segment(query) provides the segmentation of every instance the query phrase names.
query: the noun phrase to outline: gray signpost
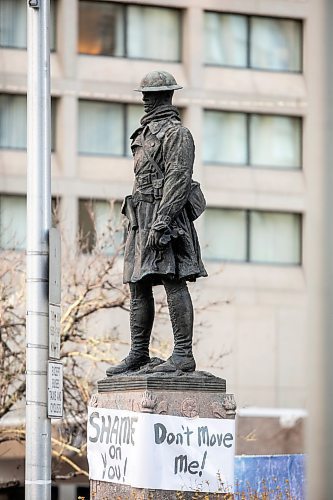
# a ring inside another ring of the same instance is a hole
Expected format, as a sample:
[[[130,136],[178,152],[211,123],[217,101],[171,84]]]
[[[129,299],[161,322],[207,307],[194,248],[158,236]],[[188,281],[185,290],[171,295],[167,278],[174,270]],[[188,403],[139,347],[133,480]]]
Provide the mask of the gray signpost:
[[[26,500],[51,500],[51,421],[48,415],[48,369],[49,347],[49,233],[51,226],[51,195],[50,182],[51,148],[50,111],[51,107],[50,92],[50,59],[49,34],[50,0],[28,0],[28,117],[27,128],[28,132],[27,143],[28,162],[27,173],[27,312],[26,337],[26,449],[25,494]]]

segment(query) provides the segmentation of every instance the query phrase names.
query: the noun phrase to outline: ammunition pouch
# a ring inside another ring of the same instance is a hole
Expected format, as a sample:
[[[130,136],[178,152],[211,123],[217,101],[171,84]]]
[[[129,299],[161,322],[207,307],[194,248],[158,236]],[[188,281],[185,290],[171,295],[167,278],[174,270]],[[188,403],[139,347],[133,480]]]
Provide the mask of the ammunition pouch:
[[[126,196],[123,202],[121,209],[121,213],[125,215],[129,221],[130,223],[130,229],[134,231],[138,229],[138,224],[135,210],[135,206],[133,198],[131,195],[127,195],[129,196]]]
[[[162,198],[163,190],[163,178],[152,179],[152,184],[154,192],[154,196],[155,200],[159,200]]]
[[[151,173],[147,173],[145,174],[141,174],[137,176],[137,183],[139,188],[146,188],[152,185],[152,178]]]
[[[204,211],[206,207],[206,201],[201,189],[200,184],[196,181],[191,180],[191,184],[190,191],[186,205],[185,205],[189,219],[192,221],[196,220]]]

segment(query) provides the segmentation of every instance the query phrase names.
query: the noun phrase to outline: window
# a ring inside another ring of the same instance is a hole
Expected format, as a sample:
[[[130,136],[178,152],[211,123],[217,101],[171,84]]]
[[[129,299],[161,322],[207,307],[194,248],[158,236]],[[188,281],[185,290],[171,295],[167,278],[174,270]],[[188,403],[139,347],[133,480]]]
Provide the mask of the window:
[[[57,227],[60,225],[61,221],[61,198],[58,196],[52,196],[51,201],[51,217],[52,227]]]
[[[243,67],[247,67],[247,20],[245,16],[239,15],[220,14],[216,13],[206,12],[204,18],[205,48],[205,62],[209,64],[226,66]]]
[[[300,216],[296,214],[251,211],[250,214],[250,239],[249,258],[251,262],[289,263],[296,264],[300,262]]]
[[[238,15],[212,12],[205,12],[204,24],[205,36],[205,63],[215,65],[248,68],[277,71],[298,72],[302,71],[302,21],[288,19]]]
[[[78,51],[83,54],[117,56],[125,56],[125,7],[120,4],[114,4],[107,2],[97,2],[81,1],[79,4],[79,44]]]
[[[220,259],[242,261],[246,261],[246,211],[242,210],[226,210],[214,208],[207,208],[205,212],[205,241],[207,245],[204,252],[207,259]]]
[[[140,121],[144,113],[142,105],[127,105],[126,110],[127,111],[126,116],[126,141],[127,145],[126,150],[127,156],[132,156],[131,146],[130,148],[131,142],[130,137],[135,130],[140,126]]]
[[[250,155],[249,164],[256,166],[267,166],[291,168],[299,168],[301,164],[301,119],[283,116],[272,116],[258,115],[254,114],[249,116],[250,122]]]
[[[0,148],[13,149],[26,149],[27,133],[27,117],[26,119],[27,110],[26,95],[0,94]]]
[[[79,106],[79,152],[85,154],[120,155],[124,154],[124,123],[123,108],[122,104],[87,101],[80,101]]]
[[[79,32],[78,51],[83,54],[112,56],[170,61],[180,61],[180,10],[162,7],[134,5],[124,5],[116,3],[99,1],[79,1]]]
[[[205,163],[212,163],[244,165],[277,168],[301,168],[301,151],[302,125],[301,118],[288,116],[253,114],[205,110],[204,115],[204,134],[203,157]]]
[[[179,11],[172,9],[168,9],[156,7],[128,6],[128,26],[127,47],[127,56],[131,58],[135,58],[156,59],[166,61],[179,61],[180,57],[180,24]]]
[[[15,48],[25,49],[27,46],[27,0],[0,0],[0,47]],[[55,34],[56,28],[56,8],[55,1],[51,0],[50,12],[51,16],[50,27],[50,46],[51,50],[55,50],[56,46]]]
[[[300,214],[249,210],[243,210],[208,208],[205,213],[205,223],[204,228],[206,245],[203,250],[207,259],[256,263],[279,264],[301,264],[301,218]]]
[[[97,246],[106,254],[111,255],[115,254],[120,249],[123,242],[123,219],[120,212],[121,208],[120,202],[111,202],[103,200],[79,200],[79,214],[80,244],[81,248],[84,253],[91,252]]]
[[[13,250],[22,250],[26,248],[26,195],[14,195],[0,194],[0,249]],[[58,223],[58,219],[60,202],[59,198],[52,197],[51,201],[52,217],[52,223],[53,227],[56,227]]]
[[[78,148],[79,154],[100,155],[112,155],[121,156],[130,155],[130,140],[129,138],[136,128],[140,125],[139,120],[143,114],[143,108],[139,105],[130,105],[98,101],[81,100],[79,104],[79,127]]]
[[[21,149],[25,150],[27,146],[27,100],[25,95],[7,94],[0,94],[0,149]],[[55,149],[55,133],[56,99],[51,99],[51,148],[53,152]]]
[[[301,45],[302,35],[301,22],[292,20],[252,17],[250,21],[251,36],[250,49],[250,67],[260,69],[283,71],[289,71],[300,72],[302,67],[301,54],[302,49]]]
[[[26,243],[26,200],[25,196],[5,195],[0,195],[0,248],[9,250],[18,249],[25,249]]]
[[[242,113],[218,112],[214,111],[205,111],[204,120],[204,161],[213,163],[242,164],[247,164],[247,118],[246,114]]]

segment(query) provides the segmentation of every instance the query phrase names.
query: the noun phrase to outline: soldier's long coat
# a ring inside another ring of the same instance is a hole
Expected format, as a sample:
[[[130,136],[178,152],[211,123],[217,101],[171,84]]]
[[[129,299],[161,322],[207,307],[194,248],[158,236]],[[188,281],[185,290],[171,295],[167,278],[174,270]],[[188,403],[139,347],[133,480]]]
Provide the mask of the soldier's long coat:
[[[149,276],[155,284],[161,283],[161,277],[166,277],[193,281],[198,277],[207,275],[201,260],[199,243],[193,223],[189,218],[185,207],[190,190],[194,158],[194,145],[192,136],[189,130],[181,125],[178,112],[173,106],[162,106],[150,117],[146,115],[141,122],[143,126],[136,130],[131,137],[132,141],[131,145],[134,158],[134,169],[135,179],[132,197],[138,226],[135,231],[129,226],[126,240],[124,260],[124,283],[135,282]],[[152,227],[163,228],[169,242],[160,252],[147,247],[148,234]],[[164,177],[163,185],[157,198],[153,183],[159,175],[151,161],[151,157],[159,165]]]

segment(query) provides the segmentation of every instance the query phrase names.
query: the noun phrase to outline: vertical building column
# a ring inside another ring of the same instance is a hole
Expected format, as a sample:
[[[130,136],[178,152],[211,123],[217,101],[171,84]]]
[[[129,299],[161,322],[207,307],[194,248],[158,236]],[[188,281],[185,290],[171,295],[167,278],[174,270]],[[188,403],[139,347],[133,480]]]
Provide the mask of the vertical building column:
[[[193,136],[195,144],[195,158],[193,175],[193,179],[201,183],[204,192],[204,176],[202,156],[203,136],[203,110],[200,104],[189,103],[184,114],[184,118],[183,122],[190,130]],[[202,246],[204,245],[203,236],[203,230],[204,216],[201,216],[196,222],[196,228],[199,235]]]
[[[57,104],[56,135],[56,152],[61,170],[65,177],[76,177],[76,171],[77,129],[77,113],[76,80],[77,46],[78,28],[78,0],[58,0],[57,5],[57,52],[63,73],[63,78],[67,80],[65,94],[61,95]]]
[[[59,98],[57,105],[56,136],[56,152],[62,174],[66,178],[77,178],[77,152],[78,132],[77,128],[78,120],[78,100],[76,95],[66,94]]]
[[[61,219],[64,236],[68,244],[73,248],[75,244],[78,226],[77,205],[76,193],[72,192],[67,196],[61,194],[64,190],[67,193],[73,190],[74,183],[78,178],[77,166],[78,162],[77,151],[77,129],[78,101],[75,95],[64,95],[59,100],[57,108],[57,139],[56,152],[62,174],[62,179],[60,185],[61,207]]]
[[[78,0],[57,0],[57,32],[56,36],[57,52],[62,73],[62,77],[67,80],[66,87],[66,93],[60,96],[59,101],[57,106],[56,135],[57,142],[56,147],[56,153],[62,175],[62,180],[60,185],[61,207],[61,216],[62,228],[66,242],[72,249],[75,246],[78,226],[78,205],[75,193],[68,195],[62,195],[62,192],[68,192],[67,181],[72,186],[72,180],[78,178],[77,169],[77,125],[78,103],[76,95],[77,61],[78,19]]]
[[[333,188],[333,97],[332,93],[333,65],[332,57],[333,35],[331,24],[333,16],[333,2],[329,0],[311,0],[309,6],[311,10],[306,27],[306,37],[309,43],[305,70],[309,95],[309,111],[306,123],[304,144],[306,164],[305,171],[308,196],[307,213],[305,222],[306,240],[305,271],[309,293],[309,312],[308,396],[309,418],[307,430],[308,455],[307,466],[308,478],[307,499],[325,500],[331,498],[333,489],[333,365],[332,361],[333,341],[333,230],[332,222],[333,204],[332,192]]]
[[[202,158],[203,127],[202,126],[203,117],[202,106],[202,90],[204,86],[204,68],[203,64],[204,52],[204,34],[203,30],[204,24],[204,13],[202,7],[194,6],[190,6],[186,11],[184,17],[183,30],[183,60],[188,82],[187,95],[186,103],[185,101],[184,125],[189,127],[193,136],[195,144],[195,160],[193,177],[201,183],[203,182]],[[203,220],[203,216],[196,223],[197,231],[202,242]]]
[[[204,83],[203,78],[203,46],[204,42],[203,23],[203,11],[201,7],[194,6],[188,8],[185,12],[183,26],[183,61],[188,81],[188,85],[190,89],[201,89]]]
[[[194,175],[195,179],[199,181],[199,182],[203,182],[203,163],[202,159],[203,149],[203,110],[201,105],[190,102],[185,110],[183,124],[189,128],[193,136],[195,144],[195,152]]]
[[[57,51],[64,78],[73,79],[76,75],[77,50],[78,30],[78,0],[58,0],[57,5],[57,18],[56,16],[57,26],[56,39]]]

